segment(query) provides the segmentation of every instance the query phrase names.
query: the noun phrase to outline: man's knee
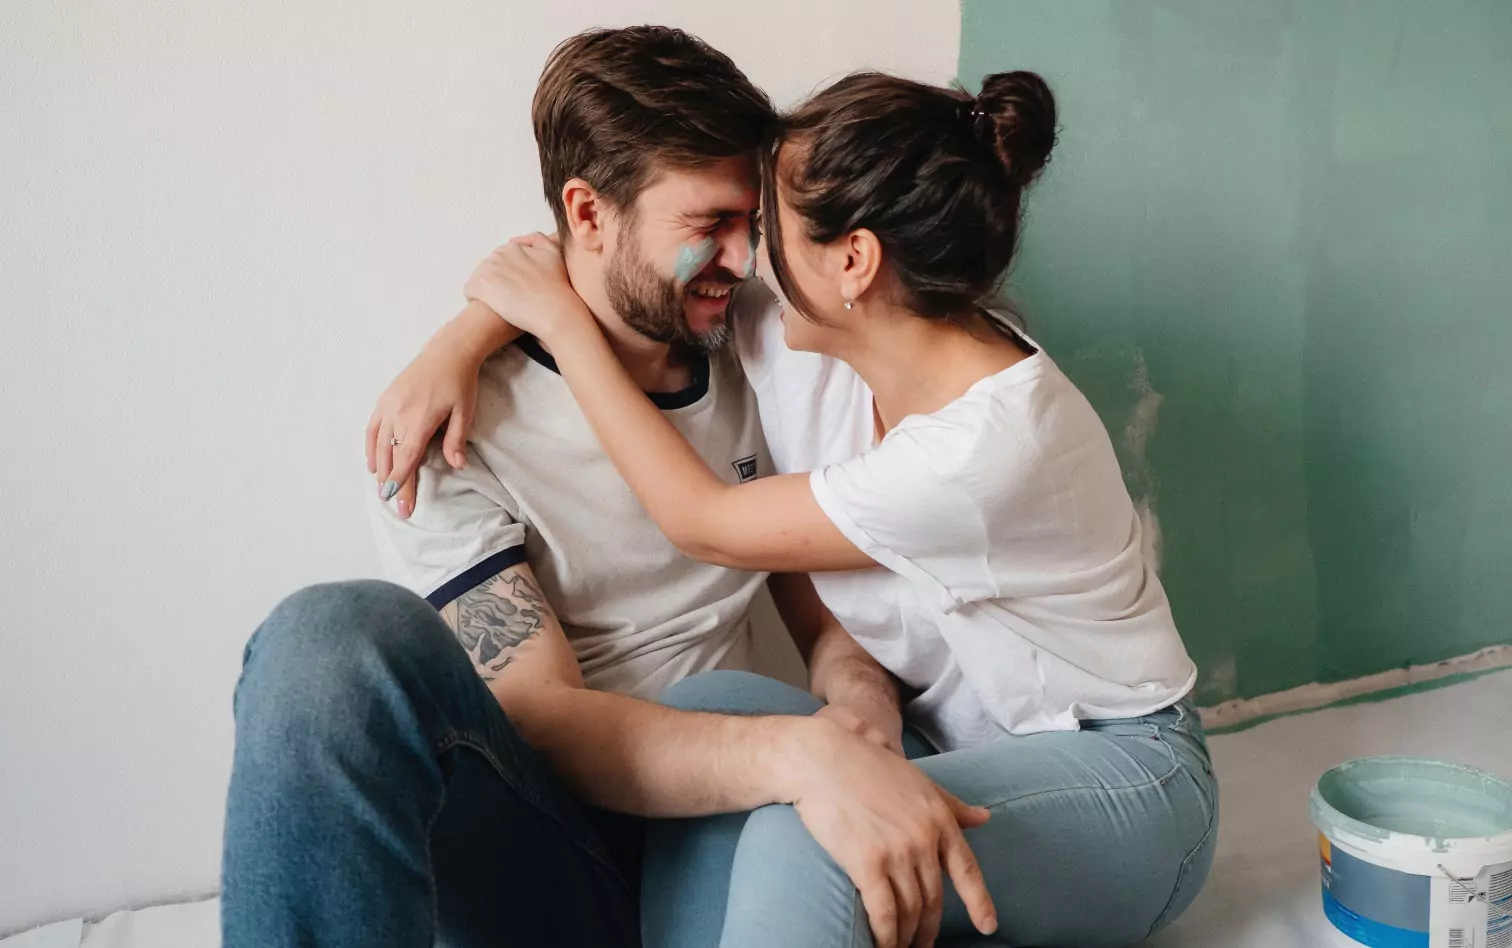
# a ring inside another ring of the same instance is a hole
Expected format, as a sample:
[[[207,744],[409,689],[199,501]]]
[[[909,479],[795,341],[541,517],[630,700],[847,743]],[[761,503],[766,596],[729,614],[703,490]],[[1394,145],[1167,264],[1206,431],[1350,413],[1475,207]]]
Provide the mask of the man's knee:
[[[660,699],[662,704],[678,709],[734,714],[809,715],[822,708],[822,702],[809,693],[774,679],[743,671],[717,670],[694,675],[675,683],[664,691]]]
[[[325,705],[328,698],[350,697],[351,690],[380,669],[426,660],[426,654],[457,647],[436,612],[425,600],[397,585],[369,580],[313,585],[290,595],[278,605],[250,639],[245,652],[243,677],[238,689],[238,705],[249,698],[259,703],[270,700],[289,706],[311,709]]]

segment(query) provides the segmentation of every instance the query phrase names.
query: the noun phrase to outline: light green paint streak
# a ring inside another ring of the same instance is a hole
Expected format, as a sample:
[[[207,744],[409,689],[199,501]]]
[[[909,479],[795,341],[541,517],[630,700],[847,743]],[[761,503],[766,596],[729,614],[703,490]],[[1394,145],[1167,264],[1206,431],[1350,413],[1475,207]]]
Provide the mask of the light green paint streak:
[[[687,284],[713,259],[717,252],[717,244],[712,238],[704,237],[697,240],[687,242],[680,246],[674,269],[674,276],[679,283]]]
[[[989,72],[1025,67],[1046,74],[1060,101],[1063,132],[1049,171],[1031,199],[1024,248],[1011,289],[1030,313],[1031,327],[1098,407],[1120,450],[1132,494],[1153,504],[1163,534],[1163,575],[1187,644],[1204,671],[1197,696],[1203,704],[1437,660],[1512,639],[1512,370],[1512,5],[1500,0],[1423,3],[1376,0],[964,0],[960,78],[971,89]],[[1140,363],[1160,401],[1155,424],[1137,440],[1121,436],[1138,415]]]

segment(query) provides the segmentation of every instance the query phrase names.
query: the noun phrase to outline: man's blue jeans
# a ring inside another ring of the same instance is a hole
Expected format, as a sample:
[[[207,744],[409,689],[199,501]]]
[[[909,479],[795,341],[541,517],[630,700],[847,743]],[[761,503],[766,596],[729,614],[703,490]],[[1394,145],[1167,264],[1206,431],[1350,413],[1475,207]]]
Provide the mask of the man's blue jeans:
[[[581,804],[516,733],[434,609],[408,591],[375,581],[307,588],[283,602],[250,640],[236,699],[237,742],[227,813],[222,909],[225,948],[626,945],[669,946],[870,946],[866,918],[854,888],[786,806],[693,820],[641,821]],[[952,891],[946,905],[945,932],[972,944],[1130,946],[1183,911],[1205,879],[1216,838],[1216,791],[1196,714],[1185,703],[1143,719],[1092,724],[1080,732],[1009,739],[965,751],[934,755],[910,734],[910,752],[931,777],[969,803],[991,807],[993,820],[968,835],[998,907],[1001,929],[996,940],[971,939],[964,908]],[[813,696],[774,681],[739,672],[715,672],[679,682],[664,698],[671,706],[734,713],[807,714],[819,708]]]

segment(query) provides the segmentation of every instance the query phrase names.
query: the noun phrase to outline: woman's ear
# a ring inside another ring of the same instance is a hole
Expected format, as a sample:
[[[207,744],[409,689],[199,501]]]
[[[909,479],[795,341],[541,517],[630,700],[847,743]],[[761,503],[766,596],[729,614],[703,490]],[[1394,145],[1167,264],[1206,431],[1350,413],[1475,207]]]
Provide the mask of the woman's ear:
[[[882,264],[882,248],[875,234],[868,229],[860,228],[849,233],[841,241],[845,254],[840,271],[840,288],[843,298],[848,301],[859,300],[876,281]]]
[[[604,205],[600,200],[595,189],[581,178],[571,178],[563,186],[561,196],[565,212],[568,233],[572,242],[582,249],[594,253],[601,251],[604,245]]]

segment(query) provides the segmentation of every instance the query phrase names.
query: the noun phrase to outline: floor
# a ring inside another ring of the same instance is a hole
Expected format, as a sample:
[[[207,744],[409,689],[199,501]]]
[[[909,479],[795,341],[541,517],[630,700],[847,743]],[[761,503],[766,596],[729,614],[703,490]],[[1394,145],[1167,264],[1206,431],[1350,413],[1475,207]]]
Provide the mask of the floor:
[[[1307,818],[1307,796],[1318,775],[1337,762],[1354,757],[1387,754],[1441,757],[1512,777],[1512,671],[1503,671],[1454,685],[1386,701],[1354,705],[1271,721],[1246,731],[1212,738],[1211,747],[1222,786],[1220,845],[1213,872],[1202,895],[1182,918],[1147,944],[1147,948],[1310,948],[1332,944],[1320,908],[1316,835]],[[93,924],[74,920],[0,940],[0,948],[217,948],[217,902],[211,901],[116,914]]]

